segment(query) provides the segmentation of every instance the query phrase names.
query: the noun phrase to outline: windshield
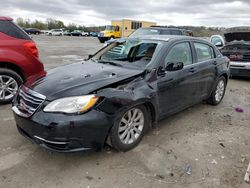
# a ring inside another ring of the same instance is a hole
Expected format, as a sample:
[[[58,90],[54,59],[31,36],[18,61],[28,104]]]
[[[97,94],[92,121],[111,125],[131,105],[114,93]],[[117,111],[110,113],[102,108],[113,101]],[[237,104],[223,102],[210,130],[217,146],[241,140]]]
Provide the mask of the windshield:
[[[106,30],[115,30],[115,26],[107,25],[105,29]]]
[[[156,51],[156,49],[160,42],[155,41],[134,39],[133,40],[129,39],[126,40],[121,42],[115,42],[109,45],[105,48],[96,54],[92,59],[93,59],[100,62],[106,61],[105,62],[109,61],[110,62],[117,62],[121,65],[125,63],[130,63],[130,64],[138,62],[143,62],[144,65],[149,63],[153,57]]]
[[[134,37],[142,35],[158,35],[160,34],[160,30],[155,29],[151,28],[142,28],[138,29],[128,37]]]

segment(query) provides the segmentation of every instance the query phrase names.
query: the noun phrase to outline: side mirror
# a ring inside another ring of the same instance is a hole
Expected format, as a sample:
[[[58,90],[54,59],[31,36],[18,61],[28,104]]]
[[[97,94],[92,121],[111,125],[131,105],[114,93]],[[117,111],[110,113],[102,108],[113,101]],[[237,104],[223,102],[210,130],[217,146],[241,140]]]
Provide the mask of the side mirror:
[[[184,65],[184,63],[182,62],[170,62],[168,63],[167,64],[165,70],[168,71],[172,72],[173,71],[177,71],[183,69]]]
[[[214,45],[217,47],[222,47],[223,46],[222,42],[218,42]]]

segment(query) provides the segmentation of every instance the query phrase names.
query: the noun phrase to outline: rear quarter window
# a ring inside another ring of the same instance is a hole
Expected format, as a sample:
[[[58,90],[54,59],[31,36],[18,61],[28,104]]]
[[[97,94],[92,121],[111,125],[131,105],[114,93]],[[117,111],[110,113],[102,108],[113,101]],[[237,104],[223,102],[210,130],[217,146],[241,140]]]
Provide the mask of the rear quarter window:
[[[11,21],[1,20],[0,21],[0,32],[1,32],[7,35],[18,39],[31,40],[31,38],[18,26]]]

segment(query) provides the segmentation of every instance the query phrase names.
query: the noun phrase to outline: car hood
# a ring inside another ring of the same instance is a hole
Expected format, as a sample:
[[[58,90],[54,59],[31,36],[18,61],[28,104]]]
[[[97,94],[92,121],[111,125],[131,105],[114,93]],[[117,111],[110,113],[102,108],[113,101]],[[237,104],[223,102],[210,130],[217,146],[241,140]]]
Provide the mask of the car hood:
[[[231,43],[229,42],[236,41],[250,41],[250,32],[229,32],[231,33],[226,33],[224,34],[226,42]]]
[[[60,98],[72,96],[76,96],[85,95],[95,91],[102,88],[126,79],[143,73],[144,70],[121,67],[105,64],[98,63],[94,63],[86,61],[82,63],[77,63],[59,67],[48,71],[46,76],[36,79],[34,77],[28,80],[24,85],[31,89],[45,96],[48,101],[54,100]]]

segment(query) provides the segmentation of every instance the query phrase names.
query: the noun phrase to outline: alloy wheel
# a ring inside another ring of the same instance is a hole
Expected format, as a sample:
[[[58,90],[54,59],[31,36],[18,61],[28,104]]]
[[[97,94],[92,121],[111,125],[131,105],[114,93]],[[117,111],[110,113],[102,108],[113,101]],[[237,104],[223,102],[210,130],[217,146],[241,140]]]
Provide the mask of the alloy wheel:
[[[218,103],[219,102],[222,100],[224,94],[225,88],[225,84],[223,80],[220,80],[217,85],[215,95],[215,99]]]
[[[16,93],[18,89],[18,85],[17,81],[13,78],[7,75],[0,75],[0,100],[8,100],[12,98],[13,98]]]
[[[118,129],[118,134],[120,139],[123,144],[132,144],[139,138],[142,133],[144,125],[144,115],[142,111],[138,108],[133,108],[128,111],[124,115],[121,119]]]

